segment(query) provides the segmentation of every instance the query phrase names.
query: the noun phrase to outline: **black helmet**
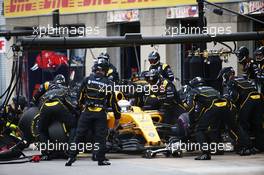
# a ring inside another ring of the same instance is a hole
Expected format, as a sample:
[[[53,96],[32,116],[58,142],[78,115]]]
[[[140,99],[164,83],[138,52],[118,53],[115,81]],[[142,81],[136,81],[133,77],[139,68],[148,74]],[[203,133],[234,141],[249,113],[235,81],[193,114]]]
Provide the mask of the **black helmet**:
[[[151,65],[157,65],[158,64],[160,60],[160,56],[158,52],[154,51],[153,51],[149,54],[148,59]]]
[[[227,82],[229,79],[231,75],[235,75],[235,71],[234,71],[233,67],[226,67],[222,69],[219,73],[217,78],[218,80],[221,76],[222,77],[224,82]]]
[[[59,75],[56,75],[53,81],[56,85],[57,84],[64,85],[66,83],[65,78],[62,74],[57,74]]]
[[[199,77],[197,77],[193,78],[193,79],[189,81],[189,85],[192,87],[196,87],[205,85],[205,80],[203,78]]]
[[[27,101],[25,97],[23,96],[17,95],[19,96],[14,96],[12,99],[12,100],[16,107],[21,106],[19,107],[23,110],[26,105],[27,105]]]
[[[247,47],[243,46],[242,46],[235,52],[238,59],[238,62],[241,63],[249,56],[249,51]]]
[[[158,70],[154,69],[149,70],[151,71],[147,71],[149,72],[145,74],[145,77],[146,81],[150,83],[151,84],[155,84],[158,80],[160,77]]]
[[[256,61],[260,62],[264,60],[264,46],[260,46],[262,47],[257,48],[255,52],[254,53]]]
[[[98,61],[100,59],[104,59],[109,62],[110,57],[108,53],[106,53],[102,52],[98,57]]]
[[[107,60],[103,58],[99,59],[98,59],[97,63],[95,63],[94,67],[94,71],[98,70],[101,69],[99,70],[107,71],[109,68],[109,64]]]

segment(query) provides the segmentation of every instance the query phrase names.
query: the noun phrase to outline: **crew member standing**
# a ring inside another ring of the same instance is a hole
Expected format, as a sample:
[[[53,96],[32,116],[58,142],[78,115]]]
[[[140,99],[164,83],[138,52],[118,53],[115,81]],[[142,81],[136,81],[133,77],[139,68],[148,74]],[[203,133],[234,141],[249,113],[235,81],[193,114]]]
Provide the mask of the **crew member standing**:
[[[98,57],[96,62],[98,62],[99,59],[103,59],[107,61],[108,62],[108,66],[109,66],[108,70],[106,74],[106,77],[110,80],[117,83],[119,80],[119,75],[116,68],[113,64],[110,63],[110,57],[108,53],[101,53]],[[95,63],[92,69],[94,69],[94,68],[96,65],[96,63]]]
[[[243,67],[243,71],[247,76],[250,79],[255,79],[255,75],[254,66],[256,65],[255,61],[251,58],[249,56],[249,51],[245,46],[241,46],[236,52],[236,55],[238,59],[239,65],[240,63]]]
[[[255,57],[255,59],[257,63],[259,68],[264,69],[264,46],[260,46],[262,47],[257,48],[255,52],[254,51]]]
[[[106,76],[107,71],[109,66],[107,61],[103,59],[99,59],[97,64],[94,67],[94,73],[90,74],[83,82],[80,89],[79,101],[79,105],[82,111],[78,124],[75,139],[75,144],[78,145],[89,130],[93,133],[94,137],[94,142],[99,145],[99,149],[96,154],[97,161],[99,166],[110,165],[110,164],[105,157],[105,152],[107,132],[107,118],[105,109],[112,107],[116,119],[115,124],[115,129],[118,125],[120,116],[120,109],[116,101],[112,87],[112,83]],[[66,162],[65,166],[71,166],[76,159],[76,156],[79,150],[71,150],[68,161]]]
[[[150,66],[149,70],[156,69],[163,78],[168,80],[172,82],[174,81],[174,76],[172,71],[169,65],[164,63],[161,63],[160,60],[160,56],[158,52],[154,51],[153,51],[149,54],[148,58],[149,62],[151,66]]]
[[[256,78],[255,80],[256,86],[259,92],[264,93],[264,46],[260,46],[262,47],[257,48],[255,52],[254,51],[255,56],[255,60],[257,65],[255,67],[255,72]]]

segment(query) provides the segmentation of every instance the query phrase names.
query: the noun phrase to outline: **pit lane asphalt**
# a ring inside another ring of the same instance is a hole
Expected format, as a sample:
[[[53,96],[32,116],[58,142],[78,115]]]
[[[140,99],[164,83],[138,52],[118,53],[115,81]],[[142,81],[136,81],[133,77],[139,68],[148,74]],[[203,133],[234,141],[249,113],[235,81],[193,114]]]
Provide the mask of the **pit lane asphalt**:
[[[225,155],[217,156],[212,156],[212,161],[194,161],[195,156],[191,154],[184,154],[184,158],[166,158],[162,155],[160,155],[156,158],[152,159],[146,159],[141,157],[141,155],[113,154],[108,154],[107,156],[113,165],[105,167],[99,167],[96,162],[91,161],[91,155],[86,155],[81,157],[70,167],[65,167],[64,165],[66,160],[62,160],[42,161],[38,163],[30,163],[6,165],[0,165],[0,175],[113,175],[185,175],[223,175],[264,175],[264,154],[259,154],[251,156],[242,157],[231,153],[226,153]],[[26,155],[36,154],[38,152],[26,151]]]

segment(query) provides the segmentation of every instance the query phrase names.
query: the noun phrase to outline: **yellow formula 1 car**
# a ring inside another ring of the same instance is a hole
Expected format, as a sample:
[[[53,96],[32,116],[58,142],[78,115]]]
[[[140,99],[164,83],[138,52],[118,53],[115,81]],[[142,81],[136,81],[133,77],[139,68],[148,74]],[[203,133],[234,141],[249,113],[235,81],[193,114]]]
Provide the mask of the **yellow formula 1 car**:
[[[183,153],[179,150],[175,150],[171,149],[172,143],[176,143],[180,140],[172,136],[169,138],[170,134],[166,135],[168,137],[160,137],[160,132],[166,127],[168,132],[168,130],[172,131],[173,126],[165,126],[161,123],[162,119],[162,114],[155,110],[148,111],[144,111],[139,107],[135,106],[131,106],[127,100],[120,100],[118,103],[121,108],[122,114],[121,112],[120,126],[116,133],[114,138],[108,139],[108,141],[113,142],[120,147],[119,151],[124,152],[144,152],[144,156],[147,158],[152,158],[158,153],[162,152],[167,156],[171,155],[177,157],[181,157]],[[108,114],[108,127],[113,129],[115,118],[114,120],[114,115],[111,111]]]
[[[140,148],[140,143],[143,147],[157,146],[161,146],[161,140],[152,119],[152,117],[149,113],[145,113],[145,112],[141,110],[141,108],[135,106],[131,106],[129,110],[122,111],[121,116],[120,122],[120,126],[118,130],[118,134],[121,139],[123,135],[124,140],[129,140],[133,139],[138,141],[139,147],[137,148]],[[114,116],[112,112],[108,112],[108,124],[109,128],[113,128],[114,122]],[[128,101],[122,100],[118,102],[125,103]],[[129,147],[126,147],[123,149],[128,148],[129,150]],[[132,150],[134,149],[130,147],[131,151]]]

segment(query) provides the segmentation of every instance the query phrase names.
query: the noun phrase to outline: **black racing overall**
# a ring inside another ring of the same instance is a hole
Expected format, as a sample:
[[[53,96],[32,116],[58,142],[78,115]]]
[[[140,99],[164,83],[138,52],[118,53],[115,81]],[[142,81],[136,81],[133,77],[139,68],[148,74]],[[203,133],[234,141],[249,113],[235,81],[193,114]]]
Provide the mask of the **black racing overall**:
[[[65,133],[68,133],[67,128],[69,131],[69,143],[73,142],[73,139],[75,134],[75,130],[77,123],[77,119],[74,113],[75,110],[68,97],[68,92],[66,88],[62,86],[58,87],[47,91],[40,99],[40,103],[41,105],[39,115],[40,120],[39,121],[39,138],[41,143],[46,143],[50,139],[49,134],[48,128],[54,121],[58,121],[64,125]],[[43,154],[48,154],[48,152],[44,150]]]
[[[228,87],[228,91],[233,100],[239,109],[239,122],[241,126],[244,130],[246,135],[246,137],[251,144],[251,147],[255,147],[260,150],[263,150],[264,146],[264,131],[262,127],[263,117],[262,119],[264,105],[263,104],[263,94],[259,93],[256,89],[254,85],[251,81],[242,77],[237,77],[232,80],[228,82],[227,87]],[[254,143],[251,143],[249,138],[252,133],[255,138],[255,139]]]
[[[219,92],[213,88],[208,86],[201,86],[192,89],[193,97],[192,95],[193,103],[193,107],[190,111],[190,131],[191,131],[190,135],[195,137],[196,140],[201,146],[206,143],[209,144],[212,142],[219,142],[220,129],[221,129],[223,125],[226,126],[230,135],[236,144],[245,145],[245,141],[241,140],[239,127],[236,121],[235,117],[235,113],[234,106],[230,100],[221,97]],[[210,154],[210,150],[201,150],[205,153]]]
[[[159,63],[156,65],[151,65],[149,69],[149,70],[153,69],[158,70],[158,71],[163,78],[168,80],[172,82],[174,81],[174,75],[169,65],[164,63]]]
[[[92,73],[91,75],[84,79],[80,89],[79,102],[80,107],[82,111],[77,127],[76,135],[74,139],[75,144],[78,145],[83,139],[90,130],[93,136],[94,144],[97,144],[99,148],[97,151],[96,158],[99,162],[105,160],[105,152],[107,132],[108,129],[107,122],[106,108],[110,107],[112,108],[115,116],[118,120],[120,117],[120,109],[117,103],[115,98],[114,93],[111,89],[107,89],[112,85],[109,79],[105,76]],[[72,150],[70,154],[70,158],[76,157],[78,150]]]

